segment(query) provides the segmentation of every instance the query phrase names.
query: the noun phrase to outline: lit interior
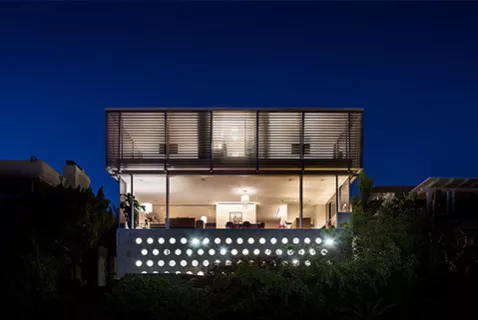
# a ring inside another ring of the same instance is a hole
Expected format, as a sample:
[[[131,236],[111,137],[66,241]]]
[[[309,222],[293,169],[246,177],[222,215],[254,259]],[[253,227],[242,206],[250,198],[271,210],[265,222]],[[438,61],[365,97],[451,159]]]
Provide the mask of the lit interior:
[[[169,213],[170,219],[179,218],[194,218],[195,222],[201,219],[208,228],[225,228],[227,222],[232,221],[239,224],[247,221],[253,224],[263,223],[266,229],[274,229],[283,227],[298,228],[297,222],[299,217],[299,176],[229,175],[171,175],[170,180],[170,206]],[[321,228],[325,226],[329,217],[328,210],[335,212],[336,175],[306,175],[303,179],[303,206],[304,228]],[[156,174],[146,175],[133,175],[134,195],[138,201],[146,206],[146,212],[140,212],[140,227],[146,227],[146,218],[150,221],[149,226],[165,224],[166,210],[165,176]],[[340,211],[347,211],[349,195],[346,186],[348,180],[346,175],[342,175],[337,177],[339,186],[344,185],[345,193],[339,191]],[[131,193],[131,178],[128,174],[121,177],[123,188],[122,193]]]

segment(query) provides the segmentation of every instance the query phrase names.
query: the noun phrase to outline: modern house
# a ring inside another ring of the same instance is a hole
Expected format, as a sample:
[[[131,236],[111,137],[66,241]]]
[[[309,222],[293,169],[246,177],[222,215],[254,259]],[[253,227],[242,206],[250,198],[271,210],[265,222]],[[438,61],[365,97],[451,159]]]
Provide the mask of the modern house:
[[[125,216],[133,217],[130,211],[121,215],[121,227],[118,231],[118,274],[145,272],[174,272],[201,273],[212,264],[229,264],[247,260],[251,257],[276,256],[292,263],[305,263],[306,254],[327,253],[320,235],[321,228],[337,227],[350,216],[349,188],[362,167],[363,109],[279,109],[169,108],[135,109],[116,108],[106,110],[106,166],[108,171],[119,183],[121,201],[136,199],[146,209],[137,211],[138,218],[125,221]],[[297,248],[284,251],[284,246],[292,244]]]

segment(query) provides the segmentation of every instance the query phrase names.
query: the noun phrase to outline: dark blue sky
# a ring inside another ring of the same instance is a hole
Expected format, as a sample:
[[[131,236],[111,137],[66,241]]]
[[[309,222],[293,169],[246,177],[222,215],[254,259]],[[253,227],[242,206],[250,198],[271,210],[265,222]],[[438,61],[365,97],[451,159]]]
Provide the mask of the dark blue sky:
[[[0,159],[26,159],[32,154],[61,171],[65,159],[75,159],[91,177],[94,189],[104,184],[110,197],[115,197],[116,185],[104,170],[104,108],[119,106],[210,106],[219,105],[242,106],[296,106],[365,107],[365,129],[364,158],[366,171],[381,185],[414,185],[429,176],[478,176],[478,147],[476,126],[478,117],[478,4],[468,3],[367,3],[332,3],[273,4],[269,3],[149,4],[51,4],[0,4],[0,96],[2,145]]]

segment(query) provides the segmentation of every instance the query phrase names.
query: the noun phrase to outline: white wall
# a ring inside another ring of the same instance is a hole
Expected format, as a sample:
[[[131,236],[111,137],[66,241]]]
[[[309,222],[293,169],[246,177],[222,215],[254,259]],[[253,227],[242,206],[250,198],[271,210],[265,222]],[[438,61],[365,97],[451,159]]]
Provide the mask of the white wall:
[[[226,223],[230,220],[230,212],[243,212],[243,222],[248,221],[251,223],[256,223],[256,206],[254,203],[250,203],[247,210],[243,210],[243,205],[240,203],[216,203],[216,228],[225,228]]]

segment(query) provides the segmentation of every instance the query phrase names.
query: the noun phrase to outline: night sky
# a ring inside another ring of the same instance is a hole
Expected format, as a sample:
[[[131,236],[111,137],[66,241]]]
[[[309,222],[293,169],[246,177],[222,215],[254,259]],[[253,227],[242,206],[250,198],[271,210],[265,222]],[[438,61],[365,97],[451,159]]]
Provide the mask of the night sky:
[[[2,144],[0,159],[28,159],[32,154],[61,171],[65,159],[75,159],[91,178],[94,189],[105,184],[107,196],[116,198],[117,186],[105,171],[104,108],[124,106],[277,106],[360,107],[365,109],[364,166],[378,185],[415,185],[430,176],[478,176],[478,140],[476,127],[478,120],[478,3],[367,3],[312,3],[292,4],[252,3],[114,4],[89,2],[73,4],[0,4],[0,95]]]

